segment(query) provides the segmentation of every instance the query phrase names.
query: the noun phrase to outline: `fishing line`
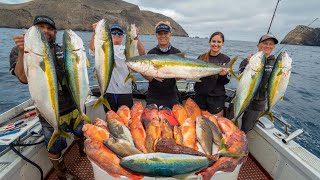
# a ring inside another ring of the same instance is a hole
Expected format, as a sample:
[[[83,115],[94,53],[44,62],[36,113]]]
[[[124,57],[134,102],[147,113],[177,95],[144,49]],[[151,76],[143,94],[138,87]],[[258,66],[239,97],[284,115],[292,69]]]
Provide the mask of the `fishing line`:
[[[287,41],[287,43],[280,48],[275,54],[278,54],[284,47],[288,45],[289,42],[297,38],[297,36],[303,33],[307,28],[304,29],[300,32],[297,33],[297,35]],[[312,22],[307,25],[307,27],[311,26],[314,22],[318,20],[320,18],[315,18]]]

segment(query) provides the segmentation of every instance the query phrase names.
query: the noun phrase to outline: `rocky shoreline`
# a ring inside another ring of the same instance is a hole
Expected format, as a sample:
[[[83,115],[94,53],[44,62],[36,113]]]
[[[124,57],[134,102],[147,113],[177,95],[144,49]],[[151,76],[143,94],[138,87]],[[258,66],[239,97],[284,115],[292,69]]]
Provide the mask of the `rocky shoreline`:
[[[173,29],[171,35],[188,37],[187,32],[176,22],[171,18],[161,14],[142,10],[136,5],[119,0],[116,1],[112,0],[67,0],[69,1],[61,0],[34,0],[29,2],[20,4],[8,4],[0,3],[0,27],[11,28],[29,28],[33,20],[36,15],[47,15],[51,17],[55,20],[58,29],[69,29],[81,31],[91,31],[92,29],[91,24],[104,18],[108,23],[112,23],[116,22],[121,23],[124,27],[134,23],[138,27],[141,34],[155,34],[154,29],[155,24],[160,21],[170,21]]]

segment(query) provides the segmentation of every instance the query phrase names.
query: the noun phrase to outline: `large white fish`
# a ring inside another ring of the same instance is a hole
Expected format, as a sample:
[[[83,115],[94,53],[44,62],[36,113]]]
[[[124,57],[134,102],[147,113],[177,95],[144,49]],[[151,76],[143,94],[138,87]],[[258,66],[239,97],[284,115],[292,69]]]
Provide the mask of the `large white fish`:
[[[88,77],[87,68],[88,61],[86,55],[85,48],[84,48],[82,39],[75,33],[71,30],[65,30],[63,36],[64,56],[65,64],[65,68],[67,76],[66,77],[71,94],[79,112],[79,115],[76,120],[74,124],[74,129],[79,124],[82,119],[91,124],[91,120],[85,115],[84,110],[85,102],[89,94],[90,89],[89,86],[89,81]]]
[[[95,74],[97,78],[101,95],[93,107],[95,108],[102,103],[109,109],[111,109],[109,104],[107,100],[103,98],[105,94],[109,84],[114,66],[115,66],[114,53],[112,39],[108,24],[107,23],[104,19],[101,19],[97,24],[95,31],[94,43],[95,55]]]
[[[126,64],[127,64],[129,68],[144,75],[152,77],[161,79],[166,78],[172,78],[195,79],[200,79],[200,78],[212,75],[217,74],[222,71],[222,68],[229,68],[233,65],[237,58],[237,57],[233,58],[226,67],[222,67],[214,64],[195,59],[187,58],[177,55],[162,55],[148,54],[150,55],[138,56],[134,57],[126,60]]]
[[[261,116],[267,115],[272,119],[270,120],[274,120],[273,116],[272,115],[271,110],[277,103],[283,99],[286,90],[289,83],[289,81],[291,73],[292,65],[291,67],[292,61],[292,60],[286,52],[281,52],[278,56],[275,63],[268,82],[267,93],[268,91],[268,105],[267,109]]]
[[[242,74],[241,78],[236,91],[235,104],[235,121],[238,119],[248,106],[255,96],[261,82],[264,71],[264,66],[266,61],[266,57],[262,51],[255,54],[251,57],[249,62]]]
[[[48,144],[48,151],[56,139],[60,134],[69,137],[66,133],[59,131],[59,118],[58,95],[58,84],[57,80],[56,71],[53,58],[50,48],[45,36],[38,27],[34,26],[30,27],[24,37],[25,44],[24,51],[25,49],[24,58],[24,68],[28,83],[30,94],[37,108],[41,115],[54,129],[52,136]]]

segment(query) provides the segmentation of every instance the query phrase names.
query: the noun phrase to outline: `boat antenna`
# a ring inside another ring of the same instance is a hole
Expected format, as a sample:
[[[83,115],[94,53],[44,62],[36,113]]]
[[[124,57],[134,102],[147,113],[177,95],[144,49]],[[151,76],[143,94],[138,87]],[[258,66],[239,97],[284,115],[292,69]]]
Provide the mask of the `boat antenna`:
[[[278,0],[276,6],[271,20],[270,23],[267,33],[268,34],[269,34],[272,23],[277,9],[278,5],[281,0]]]
[[[288,46],[288,42],[289,42],[296,39],[298,35],[302,34],[307,28],[304,29],[296,34],[296,35],[287,41],[287,43],[282,46],[275,54],[278,54],[287,44]],[[307,27],[310,27],[313,23],[319,19],[318,17],[316,18],[312,21],[312,22],[307,25]]]

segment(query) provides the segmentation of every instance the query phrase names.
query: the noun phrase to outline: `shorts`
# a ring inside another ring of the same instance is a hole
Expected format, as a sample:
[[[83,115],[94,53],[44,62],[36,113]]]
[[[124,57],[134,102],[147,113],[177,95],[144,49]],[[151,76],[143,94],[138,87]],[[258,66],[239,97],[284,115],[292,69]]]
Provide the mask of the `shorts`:
[[[225,95],[221,96],[215,96],[197,95],[196,93],[194,100],[200,108],[200,109],[205,110],[213,114],[216,114],[224,110],[225,108]]]
[[[82,130],[83,124],[84,126],[84,120],[80,121],[79,125],[74,129],[73,128],[74,123],[76,119],[72,119],[69,125],[66,123],[62,123],[64,124],[60,125],[60,130],[64,131],[65,132],[69,132],[73,133],[76,137],[82,139],[84,136]],[[42,116],[39,116],[40,122],[42,126],[42,132],[44,136],[45,140],[45,144],[47,147],[50,140],[53,133],[54,129]],[[55,155],[61,154],[62,150],[66,148],[67,146],[66,138],[62,137],[58,137],[51,147],[48,152]]]
[[[111,108],[114,112],[117,112],[118,108],[123,105],[125,105],[131,109],[131,108],[133,105],[133,98],[132,94],[116,94],[106,93],[104,96],[104,97],[108,102]],[[104,105],[104,108],[105,112],[109,111]]]
[[[147,106],[149,104],[156,104],[158,107],[163,106],[167,107],[171,109],[172,109],[172,107],[176,104],[181,104],[178,99],[163,100],[151,99],[146,99]]]

